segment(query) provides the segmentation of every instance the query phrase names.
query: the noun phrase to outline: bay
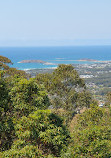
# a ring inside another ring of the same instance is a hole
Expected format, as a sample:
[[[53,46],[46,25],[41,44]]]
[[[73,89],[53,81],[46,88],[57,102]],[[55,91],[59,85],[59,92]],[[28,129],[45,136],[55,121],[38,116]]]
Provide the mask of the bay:
[[[91,59],[98,60],[107,61],[111,60],[111,46],[67,46],[65,47],[0,47],[0,55],[2,55],[9,58],[13,63],[12,67],[14,67],[21,70],[27,69],[46,68],[52,68],[57,67],[58,64],[89,64],[94,62],[82,61],[77,61],[75,60],[86,59]],[[35,63],[18,63],[23,60],[41,60],[47,62],[47,64]]]

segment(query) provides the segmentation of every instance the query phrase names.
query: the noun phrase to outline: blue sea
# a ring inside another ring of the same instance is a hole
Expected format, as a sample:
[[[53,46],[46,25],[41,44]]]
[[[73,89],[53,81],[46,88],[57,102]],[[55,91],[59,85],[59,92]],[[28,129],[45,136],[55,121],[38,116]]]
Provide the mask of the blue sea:
[[[7,57],[13,62],[13,65],[10,67],[14,67],[20,70],[28,69],[45,68],[52,68],[57,67],[58,64],[89,64],[93,62],[91,62],[75,61],[78,60],[86,58],[88,59],[103,60],[111,60],[111,46],[72,46],[68,46],[66,47],[0,47],[0,55]],[[41,60],[47,62],[47,64],[33,63],[18,63],[23,60]]]

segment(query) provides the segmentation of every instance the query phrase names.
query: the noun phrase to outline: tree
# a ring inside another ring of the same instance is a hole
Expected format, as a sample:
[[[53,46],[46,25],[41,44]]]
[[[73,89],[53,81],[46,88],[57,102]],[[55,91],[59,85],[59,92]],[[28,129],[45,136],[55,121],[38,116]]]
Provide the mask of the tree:
[[[84,113],[79,115],[78,118],[77,123],[75,124],[72,136],[73,142],[69,149],[66,153],[66,155],[68,154],[71,158],[75,157],[79,157],[98,158],[104,157],[102,158],[107,158],[111,157],[111,119],[110,115],[111,116],[110,110],[103,109],[97,106],[92,105],[92,107],[84,112]]]
[[[10,79],[11,75],[12,77],[17,76],[23,78],[30,78],[30,75],[26,73],[26,72],[22,70],[18,70],[15,68],[10,68],[6,71],[5,72],[5,73],[8,79],[9,79]],[[9,77],[10,78],[8,78],[8,77]]]
[[[111,104],[111,92],[109,92],[108,94],[107,92],[106,99],[106,105],[110,106]]]
[[[20,70],[15,69],[17,68],[10,68],[9,65],[10,63],[12,65],[13,64],[11,60],[6,57],[2,56],[0,56],[0,74],[3,78],[4,76],[7,77],[13,76],[17,75],[25,78],[29,78],[31,76],[28,74],[25,73],[27,72]]]
[[[8,86],[6,80],[2,77],[0,77],[0,151],[4,150],[9,149],[12,143],[13,139],[14,127],[12,119],[11,114],[12,109],[9,94],[8,96],[9,91]]]
[[[53,106],[53,108],[62,108],[64,109],[72,112],[73,111],[78,107],[80,107],[80,108],[85,106],[89,107],[89,106],[91,102],[91,98],[90,94],[86,91],[86,87],[84,82],[79,76],[77,72],[72,65],[67,65],[61,64],[63,65],[59,65],[57,69],[51,74],[41,74],[36,76],[37,83],[41,84],[45,84],[44,85],[47,90],[48,91],[51,103]],[[81,101],[82,99],[82,103]]]
[[[29,117],[24,116],[17,120],[16,121],[15,128],[16,134],[16,138],[10,150],[3,153],[3,156],[8,158],[9,157],[44,157],[49,155],[56,156],[60,156],[61,150],[65,150],[67,146],[69,137],[68,131],[67,131],[65,126],[63,126],[63,122],[61,118],[54,114],[49,110],[38,110],[36,111],[28,116]]]
[[[30,80],[18,78],[17,81],[13,87],[10,92],[10,95],[15,114],[16,114],[19,116],[17,117],[25,115],[26,116],[33,111],[39,109],[45,109],[50,105],[49,102],[48,96],[43,86],[39,86],[35,81],[35,79],[28,79]]]
[[[49,100],[47,94],[44,89],[43,87],[38,86],[36,82],[34,82],[34,79],[32,79],[28,80],[21,77],[18,77],[18,75],[14,77],[11,76],[6,78],[7,77],[0,77],[0,151],[9,150],[15,138],[15,132],[14,128],[15,124],[14,125],[13,121],[23,116],[24,115],[26,116],[34,110],[41,109],[46,109],[49,105]]]
[[[6,64],[12,64],[11,60],[3,56],[0,56],[0,70],[8,70],[9,68],[10,67]]]

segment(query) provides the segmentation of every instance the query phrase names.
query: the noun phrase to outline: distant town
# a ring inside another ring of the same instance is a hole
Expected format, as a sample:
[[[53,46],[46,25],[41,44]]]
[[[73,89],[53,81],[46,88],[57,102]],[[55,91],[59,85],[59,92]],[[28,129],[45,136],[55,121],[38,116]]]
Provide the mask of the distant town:
[[[80,77],[84,79],[86,83],[86,85],[89,90],[93,95],[95,98],[96,99],[101,100],[103,101],[105,97],[105,94],[110,91],[111,91],[111,61],[106,61],[98,62],[96,61],[95,63],[91,64],[72,64],[74,67],[78,72],[80,76]],[[54,69],[53,68],[51,69],[40,69],[24,70],[28,73],[31,74],[32,77],[34,77],[39,73],[52,73]],[[91,58],[90,61],[92,61]],[[86,60],[85,58],[84,60]],[[88,59],[87,60],[88,62]]]

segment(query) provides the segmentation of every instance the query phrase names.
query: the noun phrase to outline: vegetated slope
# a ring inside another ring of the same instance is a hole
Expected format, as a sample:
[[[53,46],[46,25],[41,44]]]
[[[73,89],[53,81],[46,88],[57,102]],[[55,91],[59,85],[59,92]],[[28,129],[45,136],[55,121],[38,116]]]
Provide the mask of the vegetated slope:
[[[79,76],[76,70],[70,65],[60,65],[53,73],[49,74],[40,74],[33,78],[32,78],[22,71],[14,70],[14,71],[10,68],[5,69],[1,65],[0,76],[0,141],[0,156],[4,158],[12,157],[16,158],[27,157],[25,158],[44,157],[66,157],[70,158],[77,157],[102,157],[109,158],[111,155],[111,151],[110,147],[111,143],[111,128],[111,121],[110,98],[110,94],[108,94],[107,105],[108,106],[107,111],[103,108],[99,108],[97,104],[93,100],[90,94],[87,90],[84,82]],[[6,65],[5,57],[3,57],[2,63]],[[80,109],[80,114],[76,114]],[[81,111],[84,107],[86,110]]]

